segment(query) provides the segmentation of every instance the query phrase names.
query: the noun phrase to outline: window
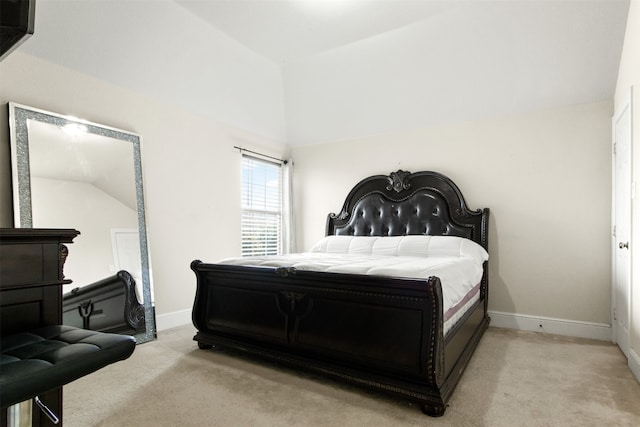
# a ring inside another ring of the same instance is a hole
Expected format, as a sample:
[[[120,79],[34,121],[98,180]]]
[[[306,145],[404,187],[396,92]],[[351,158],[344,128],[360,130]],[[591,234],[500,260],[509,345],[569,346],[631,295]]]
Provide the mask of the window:
[[[281,164],[242,154],[242,231],[241,252],[242,256],[267,255],[276,255],[281,253],[282,213],[282,184]]]

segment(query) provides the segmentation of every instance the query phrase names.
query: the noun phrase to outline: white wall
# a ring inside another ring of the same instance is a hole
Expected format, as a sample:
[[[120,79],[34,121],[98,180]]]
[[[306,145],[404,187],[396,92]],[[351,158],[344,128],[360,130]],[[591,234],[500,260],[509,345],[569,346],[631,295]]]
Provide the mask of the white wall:
[[[633,86],[633,94],[634,98],[632,124],[634,144],[633,149],[633,178],[636,183],[640,182],[640,1],[632,0],[630,6],[622,57],[621,59],[615,95],[615,105],[620,105],[628,95],[631,86]],[[633,208],[632,231],[636,249],[632,251],[632,276],[630,334],[630,340],[631,354],[629,362],[636,376],[640,381],[640,250],[637,249],[640,245],[640,199],[636,196],[633,202]]]
[[[296,201],[300,249],[307,249],[323,235],[327,213],[339,211],[349,189],[359,180],[373,174],[387,174],[399,168],[410,171],[433,170],[443,173],[458,183],[471,209],[487,207],[491,209],[489,241],[490,249],[490,310],[596,324],[608,330],[610,305],[610,244],[609,240],[611,179],[610,141],[612,105],[609,101],[480,121],[417,129],[294,148]]]
[[[148,232],[157,313],[160,317],[176,312],[186,313],[187,323],[195,292],[195,277],[189,268],[190,261],[198,258],[208,262],[240,253],[240,153],[232,146],[239,145],[279,157],[286,156],[287,148],[284,144],[153,99],[64,67],[15,51],[0,63],[0,105],[10,101],[88,120],[143,135],[141,149]],[[0,226],[11,226],[12,217],[10,161],[8,137],[7,111],[0,115]],[[69,249],[71,257],[74,249],[72,244]]]

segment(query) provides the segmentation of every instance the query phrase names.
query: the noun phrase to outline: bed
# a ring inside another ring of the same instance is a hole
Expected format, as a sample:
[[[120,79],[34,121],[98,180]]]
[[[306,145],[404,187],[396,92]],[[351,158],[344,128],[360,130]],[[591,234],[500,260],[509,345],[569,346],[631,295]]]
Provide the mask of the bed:
[[[210,264],[197,260],[190,263],[198,281],[192,315],[197,332],[194,338],[202,349],[217,347],[241,351],[344,381],[394,394],[419,403],[424,413],[433,416],[443,416],[450,397],[490,321],[487,314],[488,292],[488,209],[470,210],[456,184],[441,173],[427,171],[413,173],[399,170],[388,175],[376,175],[362,180],[350,191],[339,213],[328,214],[325,237],[307,253],[276,257],[233,258]],[[457,288],[458,282],[465,283],[464,290]]]

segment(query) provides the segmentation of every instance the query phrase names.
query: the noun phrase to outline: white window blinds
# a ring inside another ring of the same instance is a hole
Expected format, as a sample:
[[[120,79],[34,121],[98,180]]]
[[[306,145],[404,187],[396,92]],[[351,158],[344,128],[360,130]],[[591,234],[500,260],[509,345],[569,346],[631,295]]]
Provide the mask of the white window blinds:
[[[242,154],[242,233],[241,252],[242,256],[269,255],[276,255],[281,253],[281,243],[282,205],[281,184],[282,176],[280,164]]]

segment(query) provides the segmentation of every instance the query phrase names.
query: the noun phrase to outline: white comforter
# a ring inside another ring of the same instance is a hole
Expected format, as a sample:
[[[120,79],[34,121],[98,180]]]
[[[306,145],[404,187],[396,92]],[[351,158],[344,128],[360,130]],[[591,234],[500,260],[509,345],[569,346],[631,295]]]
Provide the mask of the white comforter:
[[[420,236],[374,237],[328,236],[316,244],[310,252],[285,255],[230,258],[218,262],[222,264],[273,267],[293,267],[299,270],[388,276],[392,277],[425,279],[431,276],[439,277],[442,285],[443,297],[443,313],[458,304],[472,288],[480,282],[483,272],[483,264],[488,258],[487,252],[473,241],[453,236]]]

